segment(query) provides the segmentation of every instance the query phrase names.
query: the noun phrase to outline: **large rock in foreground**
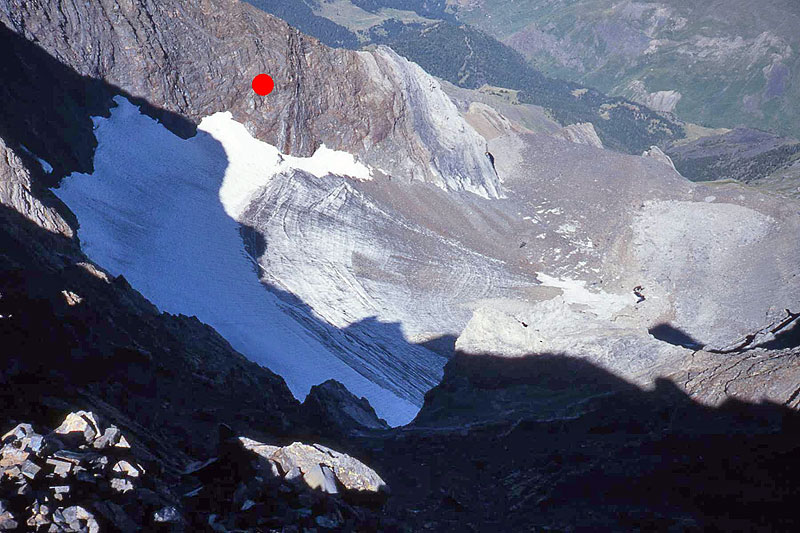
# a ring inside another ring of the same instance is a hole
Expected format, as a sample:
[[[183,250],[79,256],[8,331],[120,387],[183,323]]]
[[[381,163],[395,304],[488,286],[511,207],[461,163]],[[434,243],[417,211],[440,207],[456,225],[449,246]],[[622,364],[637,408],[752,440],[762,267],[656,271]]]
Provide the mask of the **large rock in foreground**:
[[[3,436],[0,451],[0,502],[4,502],[0,511],[0,530],[18,530],[14,523],[26,530],[51,531],[87,531],[91,533],[107,530],[130,532],[155,527],[156,523],[167,521],[179,526],[185,521],[175,509],[163,482],[154,477],[145,475],[149,469],[144,467],[119,429],[113,425],[104,424],[100,417],[90,412],[69,413],[57,430],[46,434],[37,433],[30,424],[19,424]],[[166,509],[174,510],[169,521],[157,518]]]
[[[297,442],[281,448],[265,445],[246,438],[239,438],[245,448],[254,452],[278,466],[283,476],[289,478],[301,476],[311,489],[319,489],[329,493],[336,494],[341,490],[368,497],[372,495],[380,499],[388,495],[389,490],[387,485],[376,472],[361,462],[347,455],[318,444],[309,445]]]
[[[48,433],[37,433],[30,424],[19,424],[3,436],[0,451],[0,531],[13,530],[79,531],[93,533],[103,531],[261,531],[265,529],[285,531],[331,530],[361,531],[392,530],[394,525],[379,517],[374,504],[383,504],[388,493],[386,485],[375,471],[354,458],[319,445],[294,444],[281,448],[234,436],[231,429],[222,425],[216,457],[189,465],[179,477],[169,473],[161,459],[150,453],[144,442],[129,443],[120,430],[92,412],[80,411],[68,414],[58,428]]]

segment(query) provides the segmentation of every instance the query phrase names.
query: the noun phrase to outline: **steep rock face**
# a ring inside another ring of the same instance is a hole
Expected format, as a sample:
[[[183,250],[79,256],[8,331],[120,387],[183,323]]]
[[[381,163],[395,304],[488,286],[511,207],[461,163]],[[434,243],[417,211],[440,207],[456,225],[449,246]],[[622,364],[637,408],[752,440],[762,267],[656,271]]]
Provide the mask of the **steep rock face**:
[[[34,182],[28,169],[18,155],[0,137],[0,205],[9,207],[22,214],[41,228],[69,238],[73,236],[72,227],[51,207],[45,206],[32,190]]]
[[[680,92],[675,90],[665,90],[653,92],[648,92],[644,83],[638,80],[635,80],[630,83],[625,92],[635,101],[643,104],[657,111],[668,113],[673,112],[679,103],[682,96]]]
[[[438,169],[439,177],[433,181],[442,188],[469,191],[485,197],[498,197],[500,193],[498,180],[490,162],[484,155],[485,141],[463,120],[454,104],[443,91],[439,81],[428,75],[417,65],[399,56],[387,47],[380,47],[374,56],[362,55],[370,66],[368,73],[371,80],[379,80],[386,91],[400,91],[407,103],[409,118],[409,135],[418,135],[428,152],[419,157],[411,152],[410,159],[400,164],[400,176],[430,173],[424,168]],[[392,155],[385,164],[387,168],[399,168]],[[374,57],[375,65],[369,61]]]
[[[674,375],[675,380],[683,383],[684,388],[693,398],[708,404],[720,404],[730,398],[748,398],[752,401],[767,402],[783,405],[796,410],[800,405],[800,363],[800,350],[772,350],[758,349],[734,354],[717,354],[701,351],[695,353],[685,361],[683,371]]]
[[[386,50],[366,54],[328,48],[288,27],[285,23],[237,0],[214,0],[187,3],[147,1],[121,4],[113,1],[52,3],[47,1],[25,2],[14,0],[0,6],[0,22],[37,44],[80,74],[102,80],[152,104],[151,112],[181,134],[190,134],[185,124],[169,116],[170,111],[194,121],[218,111],[229,111],[257,137],[290,154],[309,156],[321,145],[356,153],[386,172],[403,176],[413,168],[412,177],[455,189],[468,189],[486,196],[498,195],[497,179],[484,157],[479,137],[455,115],[451,104],[428,75]],[[266,71],[277,81],[274,93],[267,98],[257,97],[249,87],[252,77]],[[395,160],[385,154],[404,154]],[[440,127],[449,120],[451,130]],[[441,156],[443,147],[454,149]]]
[[[602,142],[591,123],[581,123],[569,125],[556,132],[554,136],[579,144],[585,144],[599,148],[603,148]]]

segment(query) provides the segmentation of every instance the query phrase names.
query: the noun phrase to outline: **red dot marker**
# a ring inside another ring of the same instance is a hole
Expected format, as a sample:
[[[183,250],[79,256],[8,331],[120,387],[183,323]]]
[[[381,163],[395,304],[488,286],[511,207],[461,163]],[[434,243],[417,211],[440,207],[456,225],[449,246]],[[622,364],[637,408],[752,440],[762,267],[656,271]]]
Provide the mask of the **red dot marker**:
[[[263,73],[258,75],[253,79],[252,83],[252,87],[255,93],[262,96],[266,96],[272,92],[274,88],[274,82],[272,78],[268,75]]]

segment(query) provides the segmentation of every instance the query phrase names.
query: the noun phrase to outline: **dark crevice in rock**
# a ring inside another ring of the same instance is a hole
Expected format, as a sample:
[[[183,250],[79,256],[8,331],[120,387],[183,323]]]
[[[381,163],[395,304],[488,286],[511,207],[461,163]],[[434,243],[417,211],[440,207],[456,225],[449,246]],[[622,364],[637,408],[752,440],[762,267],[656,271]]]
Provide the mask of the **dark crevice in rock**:
[[[759,348],[768,349],[781,349],[794,348],[800,346],[800,313],[795,313],[786,309],[787,317],[776,326],[769,331],[773,335],[773,339],[758,345]]]
[[[800,346],[800,313],[793,313],[790,309],[785,309],[786,316],[748,335],[729,346],[721,349],[709,349],[708,351],[714,353],[740,353],[758,348],[767,349],[781,349],[792,348]]]

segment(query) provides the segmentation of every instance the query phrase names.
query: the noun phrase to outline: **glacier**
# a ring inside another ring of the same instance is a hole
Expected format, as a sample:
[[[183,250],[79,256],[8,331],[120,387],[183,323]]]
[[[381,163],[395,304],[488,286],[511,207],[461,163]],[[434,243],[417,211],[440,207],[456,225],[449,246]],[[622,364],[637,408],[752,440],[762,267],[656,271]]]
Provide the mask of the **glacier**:
[[[133,286],[166,312],[194,315],[214,327],[242,354],[282,375],[298,399],[313,385],[333,377],[357,395],[366,397],[392,426],[411,421],[453,350],[513,357],[545,352],[580,356],[643,386],[675,369],[686,356],[686,349],[652,337],[650,329],[663,323],[686,332],[702,344],[722,347],[769,322],[797,300],[798,286],[787,281],[797,275],[799,217],[795,207],[734,184],[691,184],[669,167],[649,158],[624,155],[511,128],[486,141],[495,158],[503,194],[491,195],[385,171],[391,162],[368,157],[354,145],[351,154],[321,146],[311,157],[292,157],[255,138],[228,113],[217,113],[202,120],[196,137],[182,141],[120,97],[109,118],[95,118],[98,147],[93,175],[73,174],[55,192],[77,215],[83,248],[91,258],[114,274],[124,274]],[[639,302],[632,291],[643,286],[647,300]]]
[[[352,393],[367,398],[381,417],[394,426],[410,422],[419,407],[372,382],[336,357],[315,336],[286,312],[285,303],[260,283],[254,261],[246,252],[238,222],[230,215],[240,209],[252,191],[267,182],[274,171],[282,169],[277,151],[261,143],[240,145],[240,150],[253,150],[244,169],[236,166],[243,158],[231,157],[215,137],[228,127],[227,135],[241,136],[245,130],[224,114],[209,118],[199,126],[197,136],[184,140],[174,135],[122,97],[117,97],[110,118],[94,117],[97,144],[93,174],[75,173],[65,178],[55,193],[76,214],[80,225],[78,235],[87,256],[112,274],[123,275],[134,287],[166,313],[192,315],[214,327],[232,346],[250,359],[283,376],[295,397],[304,398],[311,386],[332,378],[343,382]],[[327,157],[332,163],[332,169],[363,179],[368,177],[368,170],[348,156],[323,149],[304,162],[294,158],[283,162],[322,173]],[[230,171],[243,173],[235,180]]]

